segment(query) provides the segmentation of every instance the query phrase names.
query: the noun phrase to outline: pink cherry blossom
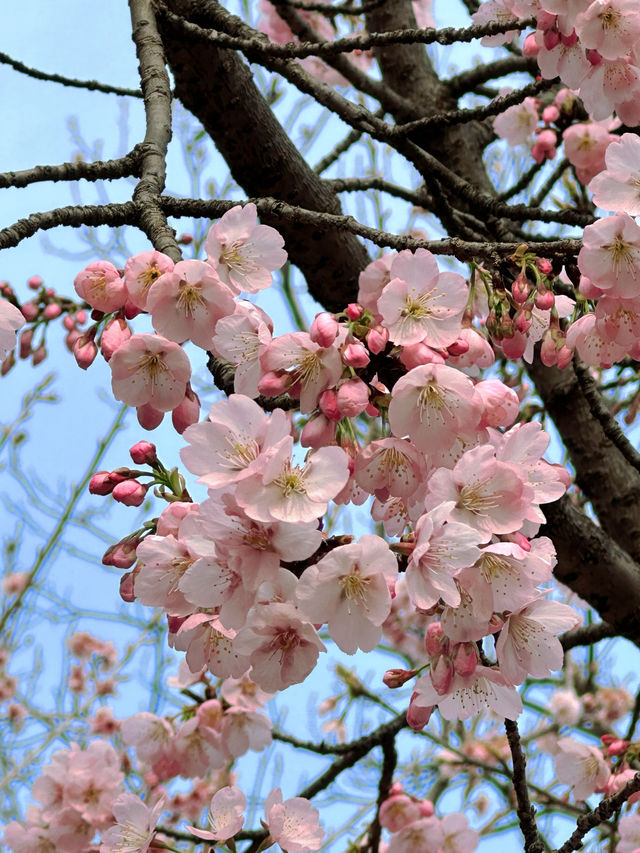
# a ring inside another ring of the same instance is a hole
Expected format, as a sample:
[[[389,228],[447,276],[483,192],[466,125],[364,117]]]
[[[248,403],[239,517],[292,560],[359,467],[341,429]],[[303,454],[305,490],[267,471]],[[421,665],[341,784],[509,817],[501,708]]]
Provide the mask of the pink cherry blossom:
[[[597,319],[593,312],[580,318],[572,324],[567,333],[567,346],[571,349],[575,348],[583,361],[587,364],[594,367],[609,367],[618,362],[626,355],[627,348],[610,339],[605,338],[599,334],[597,327]]]
[[[518,530],[527,514],[533,495],[533,490],[524,484],[515,466],[497,460],[493,447],[484,445],[466,451],[452,470],[440,468],[431,477],[428,484],[427,508],[431,508],[444,501],[452,501],[456,504],[451,511],[451,519],[476,528],[486,535],[487,540],[492,533],[508,533]]]
[[[191,375],[191,366],[187,356],[179,345],[157,335],[143,334],[136,334],[119,346],[109,362],[112,373],[112,386],[114,397],[130,406],[141,406],[149,404],[161,412],[170,411],[180,404],[184,398],[186,385]]]
[[[640,39],[640,14],[635,0],[593,0],[587,9],[579,14],[576,20],[576,32],[585,48],[596,50],[603,58],[614,60],[626,54]]]
[[[510,146],[514,146],[527,143],[536,130],[539,121],[538,108],[538,103],[535,98],[527,97],[522,103],[507,108],[494,119],[493,125],[496,135],[506,140]]]
[[[171,272],[164,273],[152,285],[147,296],[147,310],[151,313],[153,325],[157,332],[180,344],[189,339],[202,349],[209,349],[217,322],[222,318],[234,314],[235,304],[231,290],[223,284],[209,264],[194,259],[177,263]]]
[[[448,502],[421,516],[415,527],[416,539],[414,548],[409,557],[406,575],[407,588],[412,602],[418,607],[425,610],[433,606],[441,597],[446,603],[456,606],[460,603],[460,591],[454,579],[463,568],[473,565],[480,555],[478,546],[484,538],[475,527],[449,520],[454,503]]]
[[[620,838],[616,846],[617,853],[635,853],[640,847],[640,815],[636,812],[621,819],[618,826]]]
[[[315,667],[320,651],[327,651],[310,622],[303,620],[302,615],[290,604],[277,602],[259,606],[252,611],[252,617],[234,639],[234,648],[241,654],[247,657],[252,665],[251,677],[262,689],[274,693],[291,685],[302,682]]]
[[[471,380],[458,370],[444,365],[429,364],[413,369],[397,381],[392,390],[392,398],[389,408],[389,421],[393,434],[398,437],[409,436],[418,449],[428,454],[449,449],[456,441],[458,434],[474,431],[477,427],[481,416],[482,406],[480,399],[475,393]]]
[[[415,821],[420,819],[421,815],[418,804],[407,796],[403,794],[397,794],[387,798],[380,807],[379,814],[379,819],[380,825],[391,832],[397,832]]]
[[[25,318],[19,309],[5,299],[0,298],[0,362],[4,359],[8,352],[14,349],[16,342],[16,332],[25,324]]]
[[[444,836],[443,850],[447,853],[472,853],[477,847],[480,838],[478,832],[470,827],[466,816],[459,813],[452,813],[444,816],[441,821],[441,826]]]
[[[343,364],[337,346],[323,347],[313,342],[308,334],[303,332],[296,332],[278,337],[268,344],[260,356],[260,361],[263,371],[278,372],[287,371],[285,387],[295,396],[295,391],[299,388],[300,410],[303,414],[309,414],[316,408],[318,397],[323,390],[336,385],[342,374]]]
[[[287,255],[283,249],[284,241],[280,234],[272,227],[257,224],[257,208],[252,202],[243,207],[237,206],[228,211],[219,221],[210,228],[205,244],[207,260],[214,268],[222,281],[230,287],[235,294],[242,292],[255,293],[271,285],[272,281],[272,271],[280,269],[286,261]]]
[[[636,134],[626,133],[619,138],[619,142],[609,145],[605,154],[606,170],[597,175],[588,186],[594,197],[594,203],[603,209],[623,212],[633,216],[640,215],[640,139]]]
[[[182,461],[192,473],[199,475],[199,481],[213,489],[228,486],[262,470],[265,461],[260,455],[290,434],[289,420],[281,409],[276,409],[270,417],[249,397],[233,393],[228,399],[212,405],[207,420],[188,428],[183,435],[189,445],[180,451]]]
[[[459,335],[462,317],[468,298],[468,290],[465,280],[456,273],[440,273],[434,256],[426,250],[420,248],[414,253],[408,250],[401,251],[393,260],[390,269],[391,281],[384,288],[377,304],[383,325],[389,329],[390,340],[397,344],[408,345],[422,342],[431,347],[444,347],[454,342]]]
[[[167,255],[154,250],[136,254],[127,260],[124,269],[124,279],[127,289],[129,302],[141,310],[147,310],[147,297],[151,286],[160,276],[173,270],[174,262]]]
[[[438,695],[428,674],[421,676],[416,683],[415,688],[416,695],[415,706],[425,708],[437,705],[442,717],[449,720],[467,719],[483,710],[490,710],[503,717],[514,720],[518,717],[522,709],[522,703],[519,695],[497,670],[482,666],[477,666],[472,676],[464,677],[456,674],[453,679],[450,690],[445,696]]]
[[[265,804],[265,823],[271,839],[288,853],[301,853],[320,849],[325,833],[319,823],[319,813],[307,799],[299,797],[291,798],[283,802],[281,788],[275,788],[269,795]]]
[[[244,810],[246,806],[246,798],[243,792],[236,786],[228,786],[222,788],[215,793],[211,801],[210,808],[206,819],[211,830],[201,830],[191,826],[187,826],[188,830],[199,838],[206,840],[226,841],[239,833],[244,825]]]
[[[152,765],[168,752],[173,736],[173,730],[170,724],[163,718],[149,712],[141,712],[122,720],[120,732],[125,746],[134,746],[136,750],[136,756],[138,760]]]
[[[219,678],[240,677],[246,673],[250,665],[246,657],[239,653],[234,644],[236,632],[225,627],[217,616],[204,613],[195,613],[187,618],[180,626],[176,634],[170,636],[170,645],[179,650],[186,652],[186,661],[192,673],[201,672],[205,667]]]
[[[360,273],[359,280],[358,303],[371,312],[375,319],[379,321],[381,317],[378,311],[377,304],[385,286],[391,281],[390,268],[393,261],[399,253],[393,252],[383,255],[371,263]]]
[[[90,304],[92,308],[108,313],[116,311],[125,304],[127,297],[127,289],[118,271],[113,264],[105,261],[98,261],[91,263],[77,275],[74,281],[74,287],[79,296]]]
[[[619,138],[608,132],[605,126],[595,123],[571,125],[563,131],[563,139],[565,155],[570,162],[576,169],[578,177],[582,183],[587,184],[599,173],[606,168],[605,156],[608,146]]]
[[[502,24],[506,24],[516,20],[511,10],[505,0],[485,0],[471,16],[474,24],[478,25],[493,22],[498,22]],[[481,40],[482,45],[488,47],[501,45],[509,43],[517,35],[517,31],[508,31],[491,36],[484,36]]]
[[[578,264],[581,272],[608,295],[626,299],[630,299],[640,296],[640,228],[632,217],[625,213],[618,213],[597,221],[584,229],[582,247],[578,256]]]
[[[557,751],[554,756],[556,773],[559,782],[572,786],[575,800],[583,800],[599,789],[603,788],[609,779],[610,771],[601,751],[596,748],[566,737],[557,741]]]
[[[293,439],[289,436],[280,440],[274,447],[261,472],[239,482],[236,492],[236,499],[249,517],[257,521],[310,522],[326,513],[329,500],[337,495],[347,482],[349,475],[348,455],[339,447],[325,447],[310,453],[304,465],[293,465],[291,458]]]
[[[224,317],[217,322],[211,346],[212,351],[220,358],[235,366],[234,381],[234,392],[254,398],[258,396],[258,383],[262,373],[260,362],[260,356],[272,339],[268,317],[255,306],[242,301],[237,301],[234,315]]]
[[[357,542],[335,548],[315,565],[306,569],[300,579],[296,592],[296,597],[301,611],[314,623],[326,623],[331,636],[341,650],[353,655],[358,648],[364,651],[370,651],[378,645],[381,635],[381,626],[389,614],[391,607],[390,591],[398,575],[397,560],[384,540],[375,535],[363,535]]]
[[[354,475],[357,482],[363,489],[383,500],[390,496],[398,496],[407,498],[414,494],[420,486],[426,480],[427,468],[424,456],[407,439],[387,438],[368,443],[356,456]]]
[[[419,851],[423,853],[439,853],[443,850],[444,834],[441,823],[437,817],[433,816],[414,821],[393,834],[386,849],[387,853],[415,853]]]
[[[496,650],[501,673],[513,684],[521,683],[527,676],[542,677],[561,668],[564,656],[560,642],[554,635],[574,627],[581,621],[575,611],[567,605],[543,599],[537,599],[519,611],[509,615],[505,622],[496,645]]]
[[[123,793],[113,803],[113,814],[117,821],[116,825],[103,832],[101,838],[100,853],[146,853],[151,845],[155,832],[155,828],[160,814],[164,808],[164,797],[157,801],[153,808],[148,807],[139,797],[132,794]]]

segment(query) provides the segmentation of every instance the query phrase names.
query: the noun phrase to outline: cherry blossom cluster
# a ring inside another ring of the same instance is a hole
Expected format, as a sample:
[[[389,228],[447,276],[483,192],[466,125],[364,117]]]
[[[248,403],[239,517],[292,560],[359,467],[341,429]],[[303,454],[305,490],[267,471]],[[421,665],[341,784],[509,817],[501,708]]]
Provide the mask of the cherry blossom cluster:
[[[390,789],[388,798],[380,805],[379,818],[380,825],[391,833],[385,849],[388,853],[410,853],[416,849],[427,853],[441,853],[441,851],[454,850],[458,853],[472,853],[477,847],[479,840],[479,834],[469,826],[467,818],[462,813],[451,813],[440,819],[434,815],[434,805],[428,800],[419,800],[406,794],[399,783],[394,783]]]
[[[544,518],[540,505],[560,498],[569,483],[567,473],[541,459],[549,440],[537,423],[512,425],[520,409],[517,393],[496,379],[478,379],[479,368],[493,363],[492,345],[470,324],[477,311],[475,290],[457,273],[440,271],[433,255],[425,250],[391,253],[373,262],[361,273],[358,300],[339,315],[319,313],[309,331],[275,336],[268,316],[233,296],[265,288],[286,257],[277,231],[257,224],[254,205],[231,209],[208,233],[206,261],[171,262],[154,251],[133,257],[121,274],[104,263],[90,264],[75,280],[77,292],[103,316],[148,310],[157,334],[125,336],[110,357],[114,396],[141,410],[166,411],[184,399],[191,365],[180,345],[188,339],[234,365],[236,394],[212,406],[207,420],[184,429],[183,465],[210,491],[206,501],[192,504],[182,475],[161,465],[152,443],[140,442],[131,449],[133,462],[150,466],[150,472],[122,468],[94,475],[90,491],[136,506],[142,504],[150,485],[171,504],[160,516],[121,541],[104,556],[105,563],[134,569],[121,580],[122,598],[165,609],[171,646],[184,652],[192,674],[207,669],[219,679],[248,677],[269,694],[305,680],[326,648],[317,631],[323,624],[333,642],[347,654],[376,648],[399,588],[406,587],[408,607],[427,616],[425,674],[419,679],[408,715],[417,729],[435,704],[449,718],[465,718],[487,706],[516,718],[520,707],[515,687],[528,675],[545,675],[562,664],[562,652],[555,635],[578,622],[572,609],[540,596],[555,564],[551,542],[535,536]],[[522,252],[518,257],[523,273],[511,292],[522,313],[546,312],[548,326],[560,300],[550,291],[551,265]],[[320,521],[332,504],[361,503],[372,498],[372,514],[395,544],[375,535],[326,538]],[[269,415],[252,399],[259,395],[292,397],[307,418],[297,447],[298,423],[278,407]],[[359,438],[357,433],[383,415],[389,428],[371,442]],[[485,324],[494,335],[506,319],[494,297]],[[490,663],[476,645],[494,635],[498,660]],[[531,294],[525,273],[531,269],[538,278]],[[533,348],[534,334],[520,332],[526,346]],[[478,281],[489,276],[477,267]]]
[[[521,103],[508,108],[494,119],[493,126],[497,136],[506,140],[511,147],[527,144],[535,161],[540,164],[546,159],[553,159],[561,140],[565,155],[575,169],[577,178],[586,185],[600,172],[605,169],[605,153],[609,145],[619,139],[612,131],[621,125],[620,119],[574,123],[573,118],[577,98],[566,88],[559,91],[550,103],[544,105],[539,98],[526,97]]]
[[[548,79],[559,77],[566,86],[576,91],[594,122],[608,119],[614,111],[627,126],[640,125],[640,52],[640,12],[634,0],[521,0],[487,0],[472,17],[476,24],[498,21],[506,23],[534,15],[537,23],[536,31],[525,39],[524,54],[536,56],[542,76]],[[507,43],[517,34],[514,30],[504,34],[484,37],[482,43],[489,46]]]
[[[584,800],[594,793],[601,793],[608,797],[620,791],[624,785],[636,776],[637,771],[630,767],[629,761],[637,761],[639,745],[625,740],[614,734],[608,734],[601,737],[602,744],[600,748],[582,742],[570,737],[564,737],[557,740],[545,740],[544,749],[552,754],[555,765],[556,777],[559,782],[570,786],[575,800]],[[640,800],[640,794],[636,793],[629,797],[628,803],[632,804]]]

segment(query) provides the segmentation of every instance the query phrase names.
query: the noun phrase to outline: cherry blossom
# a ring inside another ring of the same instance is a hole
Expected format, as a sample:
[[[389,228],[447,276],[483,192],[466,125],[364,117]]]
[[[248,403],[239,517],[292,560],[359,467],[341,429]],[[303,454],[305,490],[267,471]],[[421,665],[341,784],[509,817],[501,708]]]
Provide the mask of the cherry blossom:
[[[382,318],[382,324],[388,328],[390,340],[396,344],[409,345],[423,341],[427,346],[438,347],[448,346],[456,340],[460,332],[462,316],[468,299],[468,288],[462,276],[454,273],[440,273],[434,256],[426,250],[419,249],[414,253],[406,250],[399,253],[392,261],[389,273],[391,280],[384,288],[377,302],[378,310]]]
[[[600,220],[584,229],[582,241],[583,245],[578,256],[578,264],[581,272],[591,280],[608,295],[628,299],[640,296],[640,228],[632,217],[623,212]]]
[[[14,349],[16,342],[16,332],[25,324],[25,318],[18,308],[17,308],[5,299],[0,298],[0,362],[4,359],[8,352]]]
[[[394,585],[398,572],[396,559],[384,540],[375,535],[362,535],[358,542],[335,548],[315,565],[306,569],[300,579],[296,592],[296,597],[301,610],[314,623],[326,622],[330,635],[341,650],[353,655],[358,648],[364,651],[371,651],[380,641],[382,624],[389,615],[391,604],[390,588]]]
[[[272,271],[280,269],[286,261],[287,255],[283,248],[284,240],[276,230],[269,226],[257,224],[257,208],[252,202],[243,207],[237,206],[228,211],[209,231],[205,244],[208,262],[213,266],[222,281],[226,284],[237,294],[243,291],[253,293],[270,286],[272,282]]]
[[[589,184],[589,188],[593,194],[595,204],[604,209],[623,212],[632,216],[640,215],[640,138],[635,134],[625,133],[619,138],[619,142],[609,145],[605,154],[606,170],[597,175]]]
[[[261,472],[241,481],[236,489],[236,499],[249,517],[257,521],[311,522],[326,512],[329,500],[336,496],[349,479],[348,456],[340,447],[326,447],[311,453],[303,466],[292,464],[291,457],[293,439],[289,436],[280,440],[274,447]]]
[[[437,705],[442,717],[449,720],[466,719],[483,710],[490,710],[503,717],[514,720],[518,717],[522,709],[522,703],[518,694],[497,670],[482,666],[477,666],[472,676],[465,677],[455,674],[449,692],[443,696],[436,691],[428,674],[420,677],[416,683],[414,704],[421,709]]]
[[[274,692],[303,681],[315,666],[320,651],[326,651],[312,624],[302,619],[300,613],[289,603],[272,603],[255,608],[250,619],[234,640],[234,649],[248,658],[252,665],[251,678],[265,691]]]
[[[494,119],[493,125],[495,133],[501,138],[506,139],[510,147],[526,143],[536,130],[539,120],[537,99],[527,97],[521,103],[508,108]]]
[[[162,412],[170,411],[179,405],[184,398],[186,385],[190,378],[191,368],[188,357],[179,345],[157,335],[143,334],[135,334],[117,348],[109,363],[112,373],[112,388],[114,397],[130,406],[141,406],[148,404]]]
[[[554,756],[556,773],[559,782],[572,786],[575,800],[583,800],[606,784],[610,776],[610,772],[601,752],[596,747],[590,746],[566,737],[557,741],[557,751]]]
[[[234,392],[254,398],[258,396],[258,383],[262,374],[260,356],[272,339],[269,318],[255,306],[242,301],[237,301],[234,315],[222,317],[217,323],[211,345],[212,351],[220,358],[235,366],[234,381]]]
[[[147,309],[151,314],[154,327],[158,333],[180,344],[189,339],[204,350],[210,348],[216,324],[221,318],[234,314],[235,306],[231,290],[222,283],[209,264],[195,260],[177,262],[172,271],[164,273],[152,285],[147,294]]]
[[[265,804],[265,823],[272,841],[289,853],[300,853],[319,850],[325,835],[324,831],[319,825],[319,813],[306,798],[297,797],[288,799],[283,802],[281,788],[275,788],[269,795]]]
[[[134,255],[127,260],[124,269],[124,277],[129,303],[142,310],[147,310],[147,297],[152,284],[161,276],[172,271],[175,265],[171,258],[160,252],[153,250]]]
[[[574,627],[581,622],[577,614],[570,606],[553,601],[539,599],[532,602],[519,611],[511,613],[505,621],[496,645],[496,651],[501,673],[513,684],[521,683],[529,674],[540,678],[562,667],[563,651],[560,642],[554,635]]]
[[[187,826],[188,830],[199,838],[206,840],[226,841],[241,831],[244,824],[244,810],[246,806],[246,798],[243,792],[235,786],[228,786],[222,788],[215,793],[211,801],[207,819],[210,830],[201,830],[191,826]]]
[[[160,798],[151,809],[135,795],[126,793],[120,795],[114,802],[112,808],[117,824],[102,833],[100,849],[100,853],[146,853],[151,845],[159,815],[165,808],[164,799]]]
[[[91,263],[77,275],[74,281],[74,287],[79,296],[88,302],[92,308],[108,313],[115,311],[123,306],[127,298],[127,290],[124,282],[115,266],[107,261],[98,261]]]

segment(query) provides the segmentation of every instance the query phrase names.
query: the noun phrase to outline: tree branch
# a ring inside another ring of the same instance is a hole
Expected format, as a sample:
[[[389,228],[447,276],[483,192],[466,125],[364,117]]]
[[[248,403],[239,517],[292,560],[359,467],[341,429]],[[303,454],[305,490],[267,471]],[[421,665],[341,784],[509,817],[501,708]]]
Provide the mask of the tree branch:
[[[116,179],[138,174],[141,155],[141,146],[136,146],[133,150],[123,157],[105,161],[97,161],[89,163],[81,160],[69,162],[54,166],[45,165],[23,170],[0,173],[0,189],[12,187],[21,188],[37,182],[50,181],[54,182],[63,181],[73,181],[83,179],[91,181]]]
[[[526,777],[526,759],[521,746],[517,722],[505,718],[505,728],[513,762],[513,773],[512,778],[517,804],[517,811],[518,819],[525,844],[525,853],[543,853],[544,846],[537,829],[535,817],[535,809],[530,802]]]

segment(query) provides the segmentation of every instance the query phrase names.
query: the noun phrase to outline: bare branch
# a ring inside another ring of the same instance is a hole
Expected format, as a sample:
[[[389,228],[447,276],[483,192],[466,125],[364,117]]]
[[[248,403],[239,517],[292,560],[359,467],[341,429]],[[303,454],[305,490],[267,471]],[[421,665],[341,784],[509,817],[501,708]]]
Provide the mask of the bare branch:
[[[530,802],[526,777],[526,759],[521,746],[517,722],[505,718],[505,728],[511,752],[513,765],[513,774],[512,778],[517,802],[517,814],[525,845],[525,853],[543,853],[544,846],[537,829],[535,818],[535,809]]]
[[[0,63],[8,65],[18,72],[30,77],[40,80],[58,83],[66,86],[131,97],[142,98],[143,91],[104,84],[94,80],[83,81],[61,75],[43,72],[37,69],[28,66],[0,51]]]
[[[116,179],[138,174],[141,154],[141,148],[137,145],[133,150],[123,157],[106,161],[97,161],[89,163],[81,160],[69,162],[54,166],[45,165],[23,170],[0,173],[0,189],[11,187],[21,188],[34,183],[46,181],[73,181],[83,179],[91,181]]]

